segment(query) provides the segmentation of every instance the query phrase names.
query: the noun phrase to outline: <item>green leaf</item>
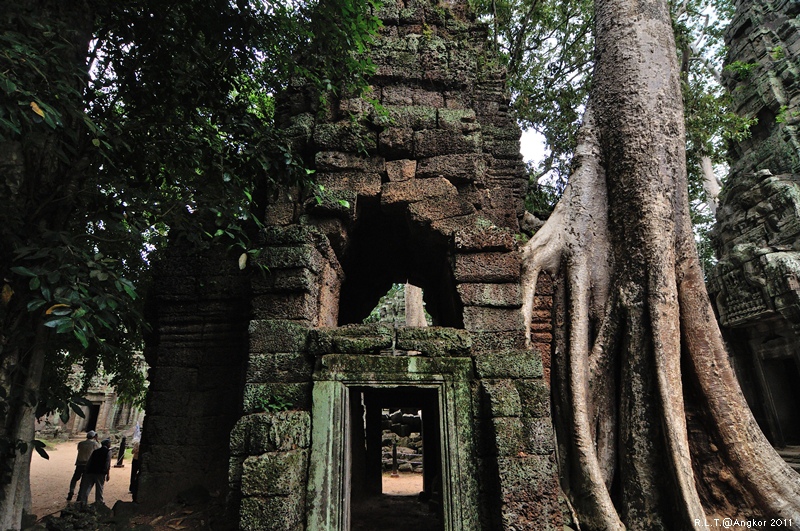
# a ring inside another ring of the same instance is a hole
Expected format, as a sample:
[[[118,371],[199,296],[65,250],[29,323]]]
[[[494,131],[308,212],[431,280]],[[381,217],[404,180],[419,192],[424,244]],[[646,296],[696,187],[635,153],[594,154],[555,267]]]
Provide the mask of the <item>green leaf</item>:
[[[48,302],[42,299],[34,299],[30,301],[29,301],[27,305],[28,312],[32,312],[44,306],[44,305]]]
[[[72,399],[72,401],[76,404],[86,406],[88,407],[92,405],[91,401],[85,398],[86,397],[77,396]]]
[[[60,412],[59,417],[62,422],[62,423],[66,424],[69,420],[69,410],[65,409]]]
[[[29,289],[33,291],[33,290],[37,290],[40,286],[41,282],[38,276],[31,278],[31,279],[29,283]]]
[[[34,448],[39,455],[44,459],[49,460],[49,456],[45,449],[46,446],[44,442],[37,440],[33,441]]]
[[[64,317],[59,318],[46,321],[45,320],[44,327],[55,328],[65,323],[71,323],[71,319]]]
[[[79,416],[81,418],[85,418],[85,414],[81,408],[75,403],[70,403],[70,407],[75,414]]]
[[[73,333],[78,340],[84,348],[88,348],[88,341],[85,331],[80,328],[74,328]]]
[[[37,277],[38,275],[29,269],[23,266],[15,266],[10,268],[12,272],[16,273],[23,276],[32,277]]]
[[[6,76],[0,75],[0,88],[9,94],[17,90],[17,85]]]

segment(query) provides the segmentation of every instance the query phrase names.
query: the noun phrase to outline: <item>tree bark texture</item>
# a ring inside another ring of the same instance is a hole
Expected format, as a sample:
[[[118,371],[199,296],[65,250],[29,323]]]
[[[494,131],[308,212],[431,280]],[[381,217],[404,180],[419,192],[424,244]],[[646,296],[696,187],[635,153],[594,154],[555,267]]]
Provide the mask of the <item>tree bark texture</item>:
[[[596,7],[596,64],[591,94],[569,187],[550,219],[524,249],[525,313],[529,315],[537,277],[542,269],[558,275],[561,283],[553,375],[553,398],[563,486],[580,519],[582,529],[625,529],[662,530],[695,529],[699,522],[714,527],[714,518],[788,518],[800,522],[800,479],[778,456],[759,430],[738,388],[706,293],[690,223],[686,174],[683,110],[674,38],[666,0],[598,0]]]

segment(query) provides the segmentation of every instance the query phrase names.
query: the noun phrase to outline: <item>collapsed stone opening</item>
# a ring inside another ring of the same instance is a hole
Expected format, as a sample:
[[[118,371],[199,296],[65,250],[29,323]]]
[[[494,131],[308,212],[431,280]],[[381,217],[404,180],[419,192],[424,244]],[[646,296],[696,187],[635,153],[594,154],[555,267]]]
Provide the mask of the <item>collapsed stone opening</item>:
[[[423,290],[411,284],[393,284],[387,293],[380,298],[378,303],[364,320],[364,324],[381,322],[390,323],[395,326],[425,327],[432,325],[432,318],[425,308]]]
[[[392,388],[350,387],[350,487],[351,527],[353,531],[371,529],[401,529],[400,523],[427,531],[442,531],[444,527],[442,499],[442,478],[443,474],[442,453],[441,418],[438,389],[405,386]],[[407,443],[413,433],[421,437],[421,491],[402,496],[390,496],[384,492],[384,476],[385,464],[384,440],[394,424],[401,443]],[[387,410],[393,412],[409,412],[401,415],[404,419],[387,420],[383,413]],[[406,500],[389,500],[400,497]],[[410,412],[420,412],[418,416]]]
[[[338,320],[340,326],[362,322],[394,284],[409,283],[423,289],[425,306],[434,326],[463,328],[462,308],[457,293],[450,264],[451,258],[446,241],[432,232],[428,234],[415,228],[398,209],[381,209],[376,204],[359,211],[359,220],[350,233],[350,242],[339,257],[345,277],[340,294]]]

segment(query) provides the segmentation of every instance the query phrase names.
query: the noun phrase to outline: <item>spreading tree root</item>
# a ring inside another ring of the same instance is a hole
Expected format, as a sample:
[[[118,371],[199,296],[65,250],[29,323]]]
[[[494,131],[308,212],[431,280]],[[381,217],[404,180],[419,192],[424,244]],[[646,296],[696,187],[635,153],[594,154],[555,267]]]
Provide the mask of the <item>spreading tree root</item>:
[[[584,529],[694,529],[696,522],[713,522],[715,516],[748,519],[774,516],[800,522],[800,478],[776,453],[756,425],[733,374],[705,289],[687,217],[676,215],[670,239],[677,245],[653,252],[646,282],[636,283],[619,274],[623,265],[614,263],[608,224],[608,198],[593,116],[589,110],[585,117],[570,184],[549,220],[523,248],[523,312],[529,325],[538,276],[543,270],[558,278],[555,349],[553,359],[553,399],[562,483]],[[721,447],[724,468],[698,475],[703,456],[693,455],[686,418],[685,387],[696,387],[702,404],[692,404],[692,410],[704,412],[700,423]],[[723,504],[697,492],[709,490],[697,481],[711,478],[726,482],[724,490],[732,496]]]

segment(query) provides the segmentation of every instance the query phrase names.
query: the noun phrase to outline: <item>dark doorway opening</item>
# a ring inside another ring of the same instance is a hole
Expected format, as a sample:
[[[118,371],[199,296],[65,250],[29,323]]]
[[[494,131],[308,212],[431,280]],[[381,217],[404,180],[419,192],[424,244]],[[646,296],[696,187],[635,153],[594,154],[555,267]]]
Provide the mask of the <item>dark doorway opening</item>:
[[[363,387],[350,387],[350,391],[351,513],[351,531],[383,530],[444,531],[442,504],[442,451],[439,397],[438,389],[404,386],[387,388]],[[401,447],[397,461],[404,461],[404,474],[421,476],[418,492],[406,492],[404,496],[384,491],[384,476],[391,476],[392,470],[386,470],[386,461],[392,464],[393,455],[385,450],[387,441],[392,441],[392,447]],[[422,454],[417,458],[410,455],[418,437]]]
[[[767,359],[763,360],[763,371],[773,407],[773,413],[779,434],[778,446],[800,445],[800,389],[797,384],[800,380],[800,373],[794,360],[789,357]]]
[[[92,404],[88,406],[87,419],[86,425],[84,431],[89,432],[87,431],[96,430],[97,426],[98,419],[100,411],[100,404],[96,404],[92,403]]]
[[[342,285],[339,303],[338,324],[343,325],[362,322],[394,284],[410,283],[424,290],[424,300],[433,325],[463,328],[462,310],[450,264],[452,260],[448,241],[432,234],[427,237],[414,233],[402,213],[394,210],[384,211],[379,208],[363,207],[359,215],[359,222],[352,230],[351,241],[339,258],[345,274],[345,280]]]

